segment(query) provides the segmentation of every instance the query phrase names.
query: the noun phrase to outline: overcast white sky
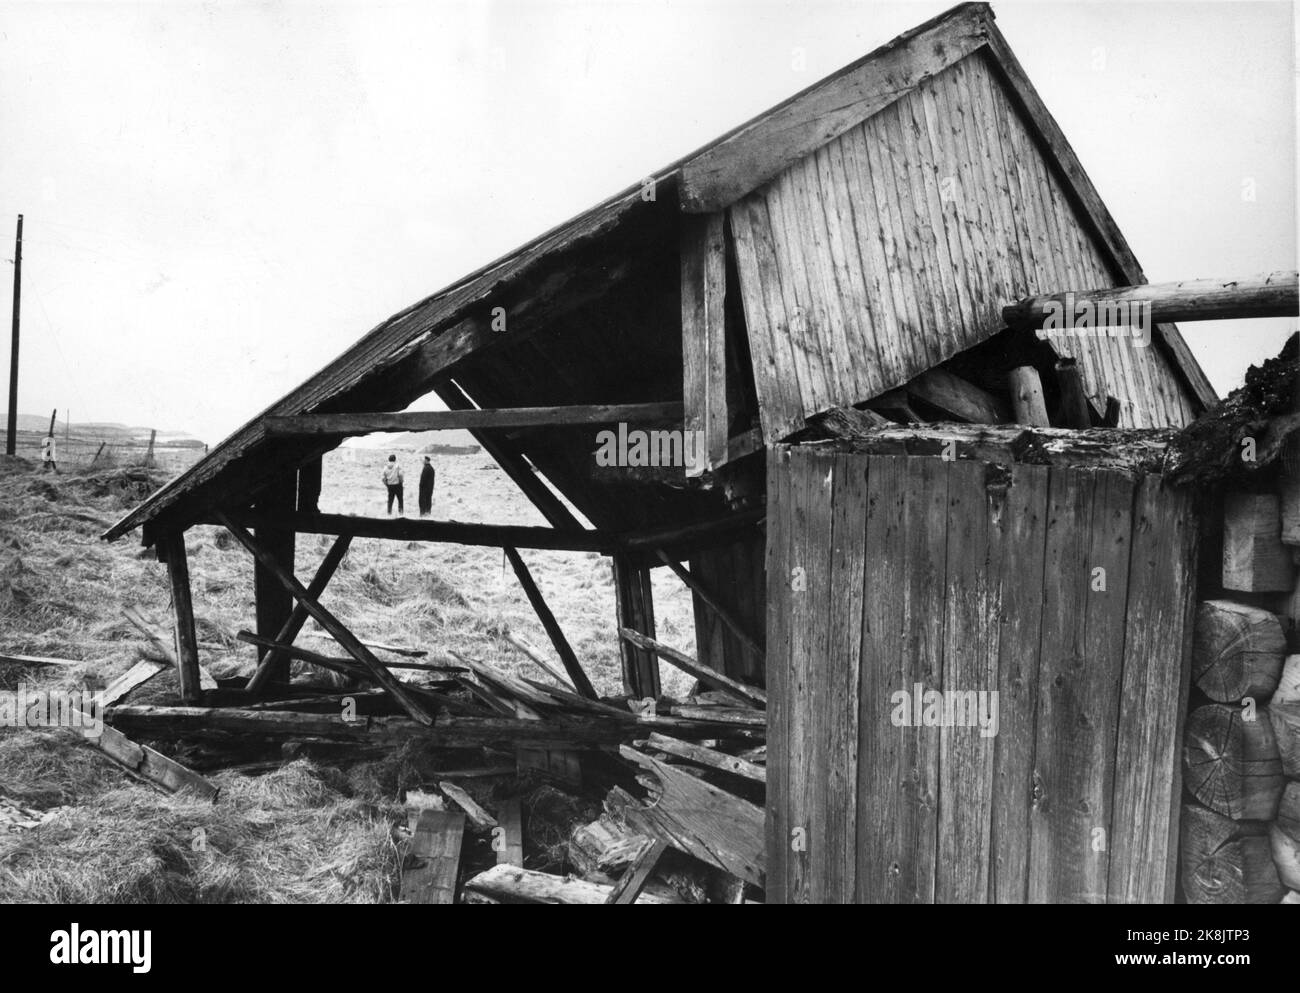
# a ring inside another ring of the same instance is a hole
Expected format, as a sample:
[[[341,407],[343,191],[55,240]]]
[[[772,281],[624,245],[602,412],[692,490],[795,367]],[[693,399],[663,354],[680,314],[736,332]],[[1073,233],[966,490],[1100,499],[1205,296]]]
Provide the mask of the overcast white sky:
[[[213,443],[308,376],[385,317],[651,172],[951,5],[947,3],[801,2],[697,0],[471,3],[9,3],[0,1],[0,259],[10,259],[15,215],[25,213],[20,410],[186,430]],[[1296,268],[1295,36],[1291,3],[1170,2],[994,3],[999,24],[1154,281]],[[1221,394],[1239,383],[1246,365],[1274,354],[1295,321],[1184,324],[1192,348]],[[11,268],[0,268],[0,392],[7,385]]]

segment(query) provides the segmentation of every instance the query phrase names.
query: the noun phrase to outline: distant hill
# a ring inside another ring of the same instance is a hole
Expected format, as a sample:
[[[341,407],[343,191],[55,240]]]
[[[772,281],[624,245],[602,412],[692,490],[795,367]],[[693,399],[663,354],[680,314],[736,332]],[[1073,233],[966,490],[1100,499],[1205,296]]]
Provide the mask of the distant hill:
[[[66,434],[80,438],[91,438],[115,444],[124,444],[132,442],[147,442],[152,429],[148,427],[137,427],[115,422],[72,422],[70,429],[66,421],[56,420],[54,436],[61,438]],[[34,433],[44,436],[49,428],[49,416],[19,413],[17,419],[18,431]],[[183,432],[159,429],[157,435],[157,442],[173,445],[198,446],[204,443]],[[0,423],[0,434],[4,429],[4,425]]]
[[[349,439],[344,442],[344,446],[368,449],[380,449],[389,448],[402,451],[427,452],[443,451],[454,454],[477,452],[481,448],[470,432],[463,430],[441,430],[437,431],[390,433],[380,433]]]

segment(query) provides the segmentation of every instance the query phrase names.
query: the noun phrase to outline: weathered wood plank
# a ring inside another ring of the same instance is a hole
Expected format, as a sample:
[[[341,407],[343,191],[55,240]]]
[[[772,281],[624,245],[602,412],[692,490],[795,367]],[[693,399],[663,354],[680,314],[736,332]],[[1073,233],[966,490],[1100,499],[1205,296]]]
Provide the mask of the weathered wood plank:
[[[402,873],[399,898],[404,902],[414,904],[452,905],[455,901],[455,891],[466,816],[460,813],[425,809],[420,812]]]
[[[862,659],[861,650],[866,558],[867,471],[863,459],[841,454],[834,459],[834,504],[831,525],[832,552],[829,583],[832,605],[828,612],[829,637],[824,676],[828,686],[825,715],[827,750],[823,764],[827,781],[826,799],[827,819],[825,851],[819,862],[823,873],[819,886],[821,903],[852,903],[856,893],[857,851],[858,723]]]
[[[991,492],[990,561],[1001,563],[998,577],[1002,626],[998,647],[999,728],[995,758],[992,799],[992,831],[989,898],[992,903],[1019,904],[1027,902],[1030,803],[1033,796],[1035,725],[1039,692],[1040,640],[1043,602],[1046,530],[1048,522],[1049,471],[1047,467],[1015,465],[1010,468],[1009,484],[1001,501]]]
[[[1174,901],[1181,781],[1180,749],[1188,695],[1195,584],[1197,528],[1189,492],[1162,487],[1159,476],[1143,476],[1135,492],[1118,727],[1115,754],[1112,817],[1107,846],[1110,852],[1108,901],[1112,903],[1170,903]]]
[[[976,462],[947,462],[947,519],[933,522],[947,532],[942,655],[942,686],[946,697],[953,694],[952,722],[966,725],[922,729],[922,733],[938,736],[938,847],[935,871],[935,903],[974,903],[987,901],[991,858],[991,802],[994,791],[994,738],[980,723],[991,710],[981,710],[980,702],[992,699],[981,695],[997,690],[999,649],[996,594],[989,580],[1000,572],[1000,563],[989,561],[990,541],[984,466]]]
[[[704,442],[702,457],[696,464],[687,466],[687,476],[698,475],[727,461],[728,423],[726,370],[726,331],[724,311],[726,288],[724,213],[713,213],[701,218],[689,217],[684,220],[680,252],[683,376],[683,391],[686,431]]]
[[[858,123],[895,101],[919,82],[981,45],[986,32],[986,9],[976,4],[945,13],[906,33],[742,127],[684,164],[679,192],[682,208],[689,213],[705,213],[727,206]]]

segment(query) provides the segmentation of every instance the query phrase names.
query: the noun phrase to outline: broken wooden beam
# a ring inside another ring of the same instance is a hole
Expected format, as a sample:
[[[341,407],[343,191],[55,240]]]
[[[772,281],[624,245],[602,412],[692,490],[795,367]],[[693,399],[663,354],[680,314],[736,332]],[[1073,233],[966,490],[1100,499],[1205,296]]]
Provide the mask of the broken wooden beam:
[[[189,791],[204,799],[214,801],[220,790],[205,778],[149,747],[137,743],[115,728],[105,725],[98,736],[85,736],[84,740],[119,765],[134,777],[171,793]]]
[[[766,706],[767,698],[765,691],[733,679],[686,655],[628,627],[620,627],[620,633],[622,637],[643,650],[654,653],[663,660],[715,688],[726,690],[760,706]]]
[[[526,869],[501,862],[464,882],[465,888],[506,902],[567,905],[604,905],[614,890],[613,886]],[[636,900],[636,904],[682,904],[686,902],[679,895],[666,891],[643,891]]]
[[[1235,280],[1205,279],[1116,287],[1107,287],[1033,296],[1002,307],[1003,320],[1010,329],[1031,330],[1047,327],[1070,328],[1086,313],[1089,328],[1132,326],[1192,321],[1294,316],[1300,313],[1296,271],[1280,271]]]
[[[686,742],[653,732],[644,742],[637,742],[638,747],[647,747],[707,767],[731,773],[759,783],[766,783],[766,769],[742,758],[714,750],[695,743]]]
[[[504,640],[516,648],[535,664],[568,690],[572,685],[567,675],[547,662],[535,648],[522,639],[506,631],[503,636]]]
[[[534,580],[518,551],[513,546],[505,546],[504,551],[525,594],[547,633],[568,674],[570,682],[579,694],[593,700],[597,698],[596,692]]]
[[[471,430],[480,431],[563,427],[668,421],[679,422],[683,419],[683,404],[679,401],[605,405],[586,405],[434,411],[335,413],[266,417],[263,422],[267,434],[272,437],[352,436],[378,432],[415,432],[445,430]]]
[[[342,647],[366,669],[383,689],[387,690],[409,715],[420,724],[432,724],[432,718],[405,690],[401,684],[370,651],[360,644],[350,631],[314,598],[309,595],[305,587],[246,531],[219,510],[215,513],[219,520],[265,569],[267,573],[276,579],[302,604],[313,619],[329,632]]]

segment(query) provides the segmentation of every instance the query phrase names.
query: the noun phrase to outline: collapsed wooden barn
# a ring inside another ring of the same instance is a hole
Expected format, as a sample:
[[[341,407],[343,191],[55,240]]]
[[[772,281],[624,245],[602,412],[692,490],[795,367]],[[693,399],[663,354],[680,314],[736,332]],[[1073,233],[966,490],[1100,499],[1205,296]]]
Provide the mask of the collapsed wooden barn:
[[[696,666],[715,681],[767,689],[766,883],[768,900],[1172,900],[1179,720],[1185,701],[1194,529],[1188,500],[1161,492],[1149,451],[1108,457],[1105,441],[1053,442],[1052,429],[1164,430],[1188,425],[1217,399],[1171,319],[1287,312],[1295,286],[1274,278],[1225,288],[1190,284],[1114,293],[1146,283],[1137,260],[983,4],[965,4],[929,21],[637,185],[386,321],[107,531],[110,540],[137,529],[171,569],[177,657],[188,699],[201,702],[183,535],[194,524],[224,524],[253,554],[260,665],[247,694],[286,683],[293,638],[309,614],[431,734],[441,725],[318,601],[351,536],[501,545],[529,588],[516,548],[599,550],[611,557],[627,697],[660,696],[650,569],[672,567],[696,590]],[[318,513],[322,456],[350,434],[468,428],[548,520],[549,528],[343,517]],[[911,689],[1003,692],[1004,730],[984,740],[958,737],[970,728],[898,728],[880,695]],[[1105,306],[1139,303],[1150,322],[1126,321],[1107,333],[1038,335],[1057,293],[1092,291]],[[596,432],[621,424],[667,445],[671,464],[603,465]],[[309,588],[292,576],[296,534],[340,536]],[[552,617],[547,629],[575,687],[586,679]],[[933,423],[1036,425],[987,436]],[[448,412],[400,412],[432,391]],[[1042,663],[1030,681],[1018,674],[1021,645]],[[1091,596],[1092,568],[1106,569],[1105,599]],[[588,738],[591,745],[630,740],[632,731]],[[483,739],[519,730],[482,727]],[[1127,703],[1159,715],[1148,724]]]

